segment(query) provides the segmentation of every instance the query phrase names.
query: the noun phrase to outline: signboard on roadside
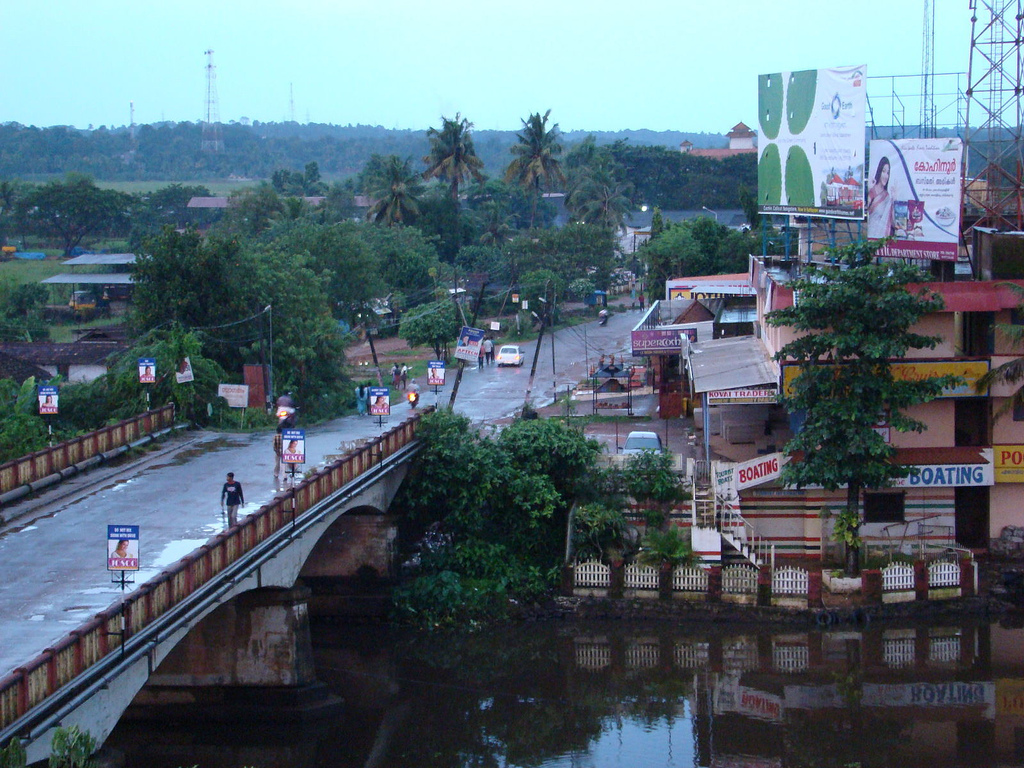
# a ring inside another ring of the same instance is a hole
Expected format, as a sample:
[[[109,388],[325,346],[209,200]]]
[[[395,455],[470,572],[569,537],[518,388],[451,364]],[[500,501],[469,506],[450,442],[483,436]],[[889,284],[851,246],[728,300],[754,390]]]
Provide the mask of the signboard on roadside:
[[[42,415],[57,414],[59,407],[59,391],[57,386],[51,385],[41,385],[37,387],[38,407],[38,413]]]
[[[390,416],[390,390],[386,387],[369,387],[369,412],[371,416]]]
[[[156,379],[155,371],[156,367],[156,358],[139,358],[138,363],[139,383],[145,384],[148,383],[155,383]]]
[[[445,378],[446,370],[444,361],[428,361],[427,376],[427,382],[428,386],[437,387],[443,387],[445,384]]]
[[[455,358],[472,363],[476,363],[479,357],[482,343],[486,332],[482,329],[472,328],[468,326],[463,326],[459,334],[457,346],[455,352]]]
[[[140,525],[107,525],[107,571],[139,571],[139,539]]]
[[[299,464],[305,462],[304,430],[298,429],[282,430],[282,463]]]
[[[224,398],[227,402],[229,407],[236,408],[244,408],[248,407],[249,397],[249,389],[248,385],[228,384],[218,384],[218,396]]]

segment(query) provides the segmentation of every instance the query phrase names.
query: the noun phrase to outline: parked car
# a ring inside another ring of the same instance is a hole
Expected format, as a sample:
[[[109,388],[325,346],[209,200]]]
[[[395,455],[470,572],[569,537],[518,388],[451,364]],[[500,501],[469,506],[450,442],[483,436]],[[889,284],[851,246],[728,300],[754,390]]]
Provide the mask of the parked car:
[[[525,356],[521,348],[517,345],[503,345],[499,350],[495,358],[498,366],[522,366],[524,361]]]
[[[621,453],[628,454],[638,454],[646,451],[663,452],[663,447],[660,436],[657,433],[649,431],[633,431],[628,434]]]

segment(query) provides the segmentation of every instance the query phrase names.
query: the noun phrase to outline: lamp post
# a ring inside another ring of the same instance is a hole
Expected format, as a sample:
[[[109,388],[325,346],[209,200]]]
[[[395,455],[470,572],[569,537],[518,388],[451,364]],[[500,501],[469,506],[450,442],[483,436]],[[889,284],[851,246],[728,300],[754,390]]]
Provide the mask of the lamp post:
[[[716,223],[718,223],[718,213],[710,209],[705,206],[702,206],[702,210],[703,210],[710,213],[714,216]]]
[[[269,402],[273,405],[273,338],[272,311],[272,304],[268,304],[263,311],[269,314],[269,335],[270,339],[269,348],[269,368],[268,385],[269,391],[267,395]]]

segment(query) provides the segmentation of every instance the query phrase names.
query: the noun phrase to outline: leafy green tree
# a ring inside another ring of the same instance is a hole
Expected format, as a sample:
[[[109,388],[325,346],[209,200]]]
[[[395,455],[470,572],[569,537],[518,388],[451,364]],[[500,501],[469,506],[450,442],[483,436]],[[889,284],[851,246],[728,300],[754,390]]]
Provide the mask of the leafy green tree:
[[[616,161],[608,148],[598,148],[593,136],[588,136],[586,140],[572,149],[566,157],[566,189],[565,206],[576,220],[617,230],[623,226],[626,213],[632,208],[631,198],[632,186],[625,180],[624,170]]]
[[[127,232],[128,214],[132,201],[130,196],[117,191],[101,189],[88,177],[69,173],[64,180],[54,181],[31,189],[19,202],[19,217],[27,229],[41,237],[53,238],[67,255],[87,237],[100,235],[122,234]]]
[[[5,416],[0,422],[0,463],[24,456],[47,446],[48,436],[45,421],[37,414],[36,381],[31,377],[20,385],[9,379],[0,379],[0,400]]]
[[[683,534],[678,527],[672,527],[666,530],[655,528],[648,529],[645,533],[637,559],[642,565],[658,567],[674,567],[690,565],[697,561],[692,549],[690,536]]]
[[[551,110],[547,110],[543,116],[535,112],[523,121],[523,130],[517,134],[518,143],[510,148],[513,158],[506,169],[505,180],[532,191],[531,213],[529,228],[533,228],[538,204],[543,189],[552,183],[564,181],[559,158],[562,148],[559,138],[560,133],[557,123],[549,129],[547,125]]]
[[[422,160],[428,167],[423,175],[425,179],[436,178],[449,185],[450,198],[457,210],[459,203],[459,188],[461,183],[469,177],[481,182],[485,177],[481,171],[483,163],[476,155],[471,134],[473,124],[457,113],[454,119],[442,117],[442,125],[440,129],[430,128],[426,134],[430,143],[430,152]]]
[[[131,214],[133,234],[138,237],[156,234],[166,225],[180,230],[190,226],[196,226],[213,221],[213,215],[209,209],[189,209],[188,204],[192,198],[209,196],[210,192],[207,187],[199,185],[184,185],[177,183],[165,186],[153,191],[136,195]]]
[[[400,336],[408,341],[410,346],[429,346],[434,350],[435,359],[442,360],[447,358],[448,346],[451,341],[455,340],[461,327],[461,321],[458,317],[453,304],[450,300],[446,299],[432,303],[420,305],[406,313],[401,322]]]
[[[131,321],[140,333],[175,321],[186,328],[211,327],[234,321],[250,313],[246,297],[250,268],[241,245],[236,241],[216,237],[204,238],[194,231],[179,233],[167,227],[157,236],[146,241],[133,266],[134,296]]]
[[[20,738],[14,737],[9,742],[6,747],[0,748],[0,768],[26,768],[27,762],[27,757],[25,749]]]
[[[237,191],[229,195],[228,208],[215,229],[227,236],[234,235],[244,237],[255,237],[267,230],[277,221],[283,217],[286,211],[285,203],[271,185],[265,182],[254,188]]]
[[[910,330],[926,315],[942,308],[942,297],[923,289],[907,289],[926,279],[918,269],[905,263],[874,264],[871,260],[881,242],[855,244],[832,252],[837,265],[812,269],[789,285],[800,298],[793,305],[765,315],[768,325],[789,327],[800,336],[782,347],[775,356],[779,362],[798,365],[800,372],[780,401],[792,413],[803,413],[805,423],[785,448],[797,457],[783,468],[782,480],[795,487],[818,485],[831,492],[846,486],[846,506],[835,519],[834,536],[846,545],[846,572],[852,576],[860,572],[859,504],[862,490],[884,488],[911,473],[911,468],[891,462],[896,452],[873,427],[885,413],[893,430],[922,432],[926,425],[904,413],[906,409],[938,397],[944,387],[957,382],[956,377],[934,377],[911,381],[895,378],[891,362],[904,358],[909,350],[933,349],[940,339]]]
[[[361,227],[351,222],[322,225],[306,220],[289,221],[273,228],[264,248],[277,251],[283,258],[292,255],[304,255],[312,269],[327,280],[326,287],[333,316],[355,324],[357,317],[371,300],[387,293],[379,259],[361,235]]]
[[[433,283],[430,270],[437,270],[441,267],[436,248],[419,229],[412,227],[359,227],[358,234],[379,262],[380,275],[388,291],[401,293],[419,300],[432,291]]]
[[[99,746],[98,741],[87,731],[83,731],[76,724],[69,727],[58,727],[54,733],[49,761],[49,768],[91,768],[96,764],[92,757]]]
[[[365,190],[375,201],[367,213],[367,218],[375,223],[390,226],[413,223],[419,212],[419,198],[422,193],[422,183],[420,175],[412,170],[410,158],[403,160],[394,154],[382,158],[378,158],[368,166],[365,182]]]

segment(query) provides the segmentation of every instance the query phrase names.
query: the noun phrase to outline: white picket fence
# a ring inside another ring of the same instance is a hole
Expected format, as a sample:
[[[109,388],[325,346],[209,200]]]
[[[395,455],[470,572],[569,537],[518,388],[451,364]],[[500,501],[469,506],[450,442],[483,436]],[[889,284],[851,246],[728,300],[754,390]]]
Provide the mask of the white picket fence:
[[[751,565],[740,564],[727,566],[722,569],[722,588],[724,594],[752,594],[757,592],[757,581],[758,569]]]
[[[904,563],[893,563],[881,569],[882,579],[882,586],[883,592],[904,591],[910,591],[914,590],[914,571],[911,565]]]
[[[635,563],[631,563],[625,566],[624,581],[624,588],[630,589],[659,590],[659,570],[652,566],[646,566]]]
[[[809,587],[809,574],[807,570],[790,566],[775,569],[772,575],[772,594],[777,595],[807,595]]]
[[[706,593],[708,588],[708,574],[706,570],[698,566],[675,568],[672,575],[672,587],[673,591]]]

